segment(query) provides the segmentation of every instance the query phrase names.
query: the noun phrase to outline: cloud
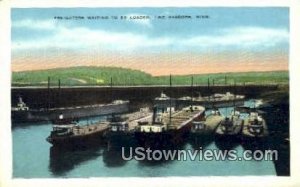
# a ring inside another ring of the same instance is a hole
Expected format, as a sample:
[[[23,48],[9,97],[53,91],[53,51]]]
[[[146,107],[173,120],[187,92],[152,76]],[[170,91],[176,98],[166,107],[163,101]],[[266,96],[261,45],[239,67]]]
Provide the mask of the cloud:
[[[23,19],[25,20],[21,20],[12,22],[12,27],[17,28],[25,28],[35,30],[52,30],[56,28],[56,25],[54,20],[39,20]]]
[[[240,48],[249,47],[272,47],[276,45],[281,43],[288,42],[289,36],[289,32],[285,29],[264,28],[258,27],[235,27],[231,28],[221,29],[217,34],[202,36],[198,36],[190,38],[182,43],[185,45],[193,46],[214,47],[242,47]]]
[[[117,50],[126,51],[144,47],[156,47],[165,46],[171,43],[171,40],[168,38],[157,38],[151,39],[144,35],[139,35],[131,33],[126,33],[110,32],[103,30],[93,30],[81,27],[69,29],[65,28],[57,28],[55,35],[52,36],[30,41],[13,41],[12,46],[13,50],[19,50],[49,48],[77,49],[85,49],[92,48],[112,50]]]
[[[54,31],[52,35],[33,40],[12,40],[12,51],[27,50],[49,49],[53,48],[71,50],[102,50],[128,52],[146,49],[152,51],[158,50],[160,51],[164,50],[169,51],[170,49],[182,51],[210,49],[220,49],[222,50],[236,48],[240,49],[243,48],[267,48],[279,46],[288,42],[289,38],[289,33],[287,29],[281,28],[246,27],[235,27],[213,30],[210,34],[202,35],[202,34],[191,36],[178,36],[174,35],[166,36],[150,36],[145,33],[118,32],[113,32],[102,29],[92,29],[84,27],[69,27],[65,25],[56,26],[54,21],[43,20],[39,21],[34,21],[26,19],[13,23],[13,29],[29,28],[34,30],[45,29]],[[151,24],[146,21],[138,21],[137,24],[147,25]]]

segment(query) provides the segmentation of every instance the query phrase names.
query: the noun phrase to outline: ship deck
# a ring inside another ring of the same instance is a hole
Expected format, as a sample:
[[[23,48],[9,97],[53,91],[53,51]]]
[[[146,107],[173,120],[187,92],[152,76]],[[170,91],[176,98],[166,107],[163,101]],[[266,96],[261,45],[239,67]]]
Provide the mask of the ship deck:
[[[138,125],[139,120],[140,122],[142,121],[146,121],[150,122],[152,120],[152,116],[153,116],[152,112],[148,111],[139,111],[137,112],[136,112],[128,114],[124,114],[123,116],[129,119],[126,120],[127,124],[128,122],[129,131],[133,131]]]
[[[219,135],[239,135],[242,131],[244,124],[244,120],[240,118],[235,117],[232,122],[233,124],[233,126],[229,128],[227,132],[224,132],[221,128],[221,123],[219,123],[218,127],[216,129],[215,133]]]
[[[91,134],[102,131],[104,132],[105,131],[109,128],[109,123],[105,122],[100,122],[102,123],[98,123],[93,125],[88,125],[76,127],[72,128],[73,136],[83,136]]]
[[[262,125],[263,127],[263,132],[261,134],[257,135],[255,135],[250,132],[249,133],[248,127],[250,124],[249,118],[247,119],[245,119],[244,126],[242,131],[242,135],[245,137],[259,137],[257,138],[266,137],[268,135],[268,131],[266,123],[267,122],[263,119]]]
[[[179,129],[183,127],[203,114],[205,110],[203,109],[199,109],[201,110],[192,110],[194,111],[188,110],[184,110],[177,112],[176,112],[173,114],[171,114],[171,124],[168,125],[168,128],[173,129]],[[163,122],[168,123],[170,123],[170,115],[165,115],[163,118]]]
[[[205,121],[206,127],[207,127],[209,131],[215,131],[219,124],[224,118],[224,116],[216,115],[210,115],[208,116],[207,116]]]

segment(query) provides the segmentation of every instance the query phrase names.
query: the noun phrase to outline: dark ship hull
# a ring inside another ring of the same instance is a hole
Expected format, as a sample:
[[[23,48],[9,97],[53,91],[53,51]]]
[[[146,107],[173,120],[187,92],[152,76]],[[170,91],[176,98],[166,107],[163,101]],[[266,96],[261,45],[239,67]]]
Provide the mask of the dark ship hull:
[[[205,119],[204,118],[205,112],[204,114],[205,109],[202,109],[204,110],[192,114],[190,113],[185,113],[184,111],[178,112],[181,114],[171,118],[172,119],[171,124],[173,124],[166,129],[160,132],[146,132],[139,130],[140,131],[135,131],[135,137],[139,145],[140,146],[144,147],[165,148],[175,148],[183,144],[188,138],[190,134],[193,121],[197,121]]]
[[[149,133],[150,132],[135,132],[135,137],[137,141],[139,146],[143,147],[160,148],[171,148],[179,146],[187,140],[189,136],[190,132],[191,124],[188,124],[183,127],[179,129],[175,130],[168,130],[164,132],[157,133],[153,132]]]
[[[126,147],[131,146],[135,144],[134,133],[132,132],[115,132],[107,131],[104,135],[109,145],[109,146],[116,147],[122,147],[120,146]]]
[[[48,109],[34,110],[33,109],[26,111],[12,111],[11,113],[12,117],[12,121],[15,123],[20,122],[30,122],[49,121],[56,120],[61,113],[62,115],[63,113],[64,119],[76,119],[86,117],[97,116],[102,115],[106,115],[114,113],[124,113],[129,111],[129,102],[127,101],[123,103],[96,105],[92,105],[76,107],[58,108],[54,108],[47,110]]]
[[[103,132],[98,132],[92,134],[79,136],[75,136],[57,137],[53,138],[49,137],[47,139],[48,142],[52,144],[56,147],[72,148],[76,148],[80,149],[81,148],[85,148],[94,145],[98,145],[102,143],[104,141],[103,136]]]
[[[75,126],[73,124],[63,125],[55,125],[53,126],[53,130],[46,140],[54,146],[56,147],[73,148],[85,148],[94,145],[98,145],[104,142],[105,139],[103,137],[104,134],[108,129],[109,128],[107,123],[100,123],[95,125]]]
[[[233,122],[233,127],[231,130],[225,131],[222,130],[221,123],[217,128],[215,134],[215,142],[218,148],[222,150],[227,150],[231,149],[237,145],[240,141],[240,136],[243,128],[244,122],[243,120],[239,118],[240,119],[235,119]]]
[[[232,98],[232,100],[222,100],[212,101],[214,100],[209,101],[205,101],[203,100],[199,101],[195,100],[190,100],[178,99],[174,101],[172,101],[174,106],[175,104],[176,108],[183,108],[183,107],[191,105],[191,104],[204,106],[206,109],[221,108],[237,106],[243,106],[244,104],[245,99],[236,99],[235,102]],[[163,106],[168,106],[170,102],[169,100],[155,100],[155,104],[158,106],[165,107]]]

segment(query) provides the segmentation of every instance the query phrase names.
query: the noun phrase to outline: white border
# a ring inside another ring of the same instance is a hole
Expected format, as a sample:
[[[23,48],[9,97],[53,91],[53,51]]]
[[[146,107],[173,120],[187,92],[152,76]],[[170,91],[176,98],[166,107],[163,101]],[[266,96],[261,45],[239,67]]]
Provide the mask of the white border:
[[[300,186],[300,165],[298,160],[300,159],[300,137],[298,134],[300,127],[298,113],[300,110],[299,93],[300,89],[299,81],[300,73],[300,41],[299,37],[300,33],[300,0],[295,0],[291,1],[285,0],[217,0],[213,1],[209,0],[198,1],[194,0],[156,0],[152,1],[142,0],[110,0],[84,0],[80,1],[76,0],[11,0],[0,0],[0,61],[1,65],[0,72],[0,140],[1,152],[0,159],[1,159],[0,166],[0,186],[118,186],[144,186],[148,185],[155,186],[170,186],[174,187],[179,186],[245,186]],[[191,7],[189,6],[208,7],[238,7],[242,6],[257,7],[262,7],[266,6],[273,7],[290,7],[290,60],[289,64],[290,70],[290,106],[291,158],[291,177],[209,177],[177,177],[155,178],[101,178],[79,179],[12,179],[12,145],[10,124],[10,80],[11,76],[10,63],[10,7],[20,8],[35,7],[133,7]]]

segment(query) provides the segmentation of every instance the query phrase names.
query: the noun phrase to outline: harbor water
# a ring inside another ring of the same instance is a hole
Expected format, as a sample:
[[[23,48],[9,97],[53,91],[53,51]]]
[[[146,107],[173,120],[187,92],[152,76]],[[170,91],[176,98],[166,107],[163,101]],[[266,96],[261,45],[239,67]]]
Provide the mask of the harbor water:
[[[81,150],[56,150],[45,140],[52,128],[50,123],[40,123],[38,124],[20,124],[16,125],[12,128],[13,146],[13,178],[75,178],[98,177],[155,177],[178,176],[247,176],[252,175],[257,176],[272,175],[276,175],[276,171],[274,162],[269,160],[258,161],[254,160],[247,161],[213,160],[209,161],[201,160],[173,160],[154,162],[144,161],[140,161],[133,159],[129,161],[122,159],[121,149],[111,149],[105,144]],[[219,150],[222,143],[212,140],[204,144],[200,145],[203,150]],[[232,149],[236,150],[237,155],[241,156],[246,148],[242,143],[238,143],[231,146]],[[94,117],[79,121],[81,125],[98,121],[105,120],[105,117]],[[188,150],[193,150],[200,146],[188,141],[179,149]],[[232,108],[224,108],[219,111],[225,115],[231,112]]]

